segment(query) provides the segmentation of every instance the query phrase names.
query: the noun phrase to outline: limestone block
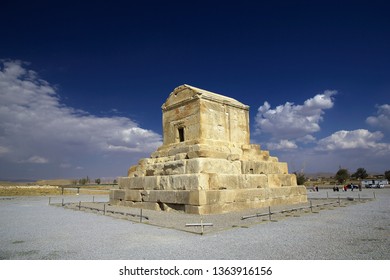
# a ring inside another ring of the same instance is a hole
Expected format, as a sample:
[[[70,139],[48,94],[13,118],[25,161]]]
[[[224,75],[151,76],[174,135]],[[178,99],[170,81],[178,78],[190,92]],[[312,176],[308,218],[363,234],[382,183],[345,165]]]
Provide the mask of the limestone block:
[[[119,177],[118,180],[118,184],[120,189],[143,189],[142,181],[142,177]]]
[[[186,163],[185,160],[174,160],[176,161],[171,161],[167,162],[163,165],[162,170],[163,170],[162,175],[171,175],[184,174],[185,172]]]
[[[139,160],[138,163],[139,166],[146,166],[152,164],[153,164],[153,160],[148,158],[143,158]]]
[[[297,186],[297,179],[295,174],[288,174],[289,176],[290,181],[291,179],[290,184],[292,186]],[[287,177],[287,173],[285,176]]]
[[[280,174],[279,176],[281,179],[281,186],[297,186],[297,183],[295,174]]]
[[[279,158],[270,156],[266,157],[268,156],[263,156],[264,160],[267,160],[273,162],[278,162],[278,159]]]
[[[237,190],[213,190],[205,191],[207,190],[191,191],[189,194],[189,198],[188,205],[201,205],[222,204],[226,204],[238,202],[259,201],[265,201],[269,199],[269,194],[267,189],[241,189]]]
[[[159,181],[160,177],[161,176],[146,176],[144,177],[120,177],[118,178],[119,188],[122,189],[127,189],[140,190],[145,189],[149,190],[154,189],[159,189],[160,187]]]
[[[292,186],[297,186],[296,177],[294,174],[267,174],[268,178],[269,186],[272,187]]]
[[[304,195],[306,198],[307,193],[307,190],[305,186],[301,185],[296,185],[298,186],[293,186],[291,189],[291,195],[299,196]]]
[[[149,191],[143,195],[143,201],[148,202],[160,202],[164,200],[164,202],[168,202],[166,201],[170,199],[167,199],[167,198],[172,195],[172,191],[166,191],[166,190],[161,193],[161,192],[154,190],[150,190],[152,191]]]
[[[271,196],[273,199],[280,198],[286,199],[293,198],[299,202],[305,202],[307,201],[307,197],[306,188],[303,186],[286,186],[284,187],[270,188]]]
[[[268,183],[270,188],[277,187],[281,187],[281,183],[280,178],[278,174],[269,174],[267,175],[268,179]]]
[[[216,190],[227,189],[237,189],[241,187],[240,182],[240,177],[243,175],[233,175],[223,174],[213,173],[215,174],[210,174],[210,182],[209,180],[210,189]]]
[[[154,166],[149,166],[145,171],[145,175],[143,176],[151,176],[160,175],[158,174],[162,172],[160,171],[159,173],[159,170],[154,168],[152,167]]]
[[[200,151],[204,150],[211,151],[215,151],[224,153],[229,154],[242,154],[242,150],[238,147],[236,147],[236,144],[230,142],[218,140],[213,139],[215,140],[206,139],[197,144],[190,147],[190,151]]]
[[[191,191],[189,194],[189,199],[188,204],[193,205],[207,205],[215,203],[217,203],[220,201],[223,203],[233,202],[235,194],[233,192],[226,190],[222,191],[214,190],[205,191],[207,190],[199,190],[197,191]]]
[[[227,159],[229,155],[228,153],[220,152],[213,150],[202,150],[198,151],[192,151],[188,152],[188,158],[192,159],[193,158],[218,158]]]
[[[159,189],[160,183],[159,185],[160,176],[145,176],[147,177],[142,177],[143,184],[143,188],[146,190],[154,190]]]
[[[187,160],[186,172],[187,174],[198,173],[211,173],[234,174],[241,174],[241,165],[239,161],[234,161],[234,162],[227,160],[223,159],[207,158],[196,158]]]
[[[287,163],[280,162],[264,161],[242,161],[242,173],[245,174],[288,174]]]
[[[170,155],[168,154],[165,156],[161,156],[158,158],[154,159],[155,163],[163,163],[165,162],[174,160],[174,155]],[[169,149],[168,152],[169,154]]]
[[[157,151],[156,151],[151,154],[151,158],[157,159],[156,158],[164,157],[168,156],[168,150],[164,149],[162,149]]]
[[[167,190],[172,189],[170,185],[170,181],[171,181],[169,177],[170,176],[160,176],[159,185],[159,189],[162,190]]]
[[[286,162],[274,162],[269,164],[273,168],[269,171],[275,171],[275,173],[288,174],[288,166]]]
[[[233,161],[237,161],[241,159],[241,155],[238,153],[236,154],[229,154],[227,158],[228,160]]]
[[[127,187],[129,189],[137,189],[141,190],[144,189],[144,176],[140,177],[130,178],[132,179],[127,181],[128,184]],[[120,184],[121,186],[121,183]]]
[[[175,156],[174,160],[183,160],[187,158],[187,152],[183,153],[177,153]]]
[[[136,173],[137,167],[137,165],[135,165],[131,166],[128,170],[128,177],[130,177],[135,171]]]
[[[263,150],[262,149],[261,153],[263,160],[267,161],[271,158],[270,157],[269,151]],[[277,157],[276,159],[275,157],[276,161],[278,161]]]
[[[170,148],[168,152],[168,156],[173,156],[173,158],[178,154],[183,154],[183,153],[187,154],[190,150],[190,146],[179,145],[171,148]]]
[[[259,145],[249,144],[251,145],[242,145],[243,155],[243,157],[241,157],[245,160],[263,160],[262,156],[262,152]]]
[[[270,188],[271,194],[274,199],[280,197],[286,197],[291,195],[291,187],[278,187],[274,188]]]
[[[287,163],[283,162],[266,162],[267,166],[268,167],[267,172],[273,174],[288,174]]]
[[[235,197],[234,202],[240,202],[259,201],[263,201],[267,199],[267,194],[265,189],[241,189],[235,192]]]
[[[268,180],[266,174],[253,174],[255,175],[249,174],[240,175],[218,174],[210,174],[210,189],[236,189],[263,188],[268,186]]]
[[[206,174],[185,174],[183,175],[173,175],[169,176],[169,181],[170,179],[169,185],[170,189],[175,190],[181,190],[202,189],[209,189],[209,176]]]
[[[153,191],[150,191],[148,196],[144,198],[144,201],[153,202],[159,202],[177,204],[187,204],[189,200],[189,195],[190,191],[182,191],[168,190],[170,191],[162,190],[157,190]]]
[[[181,204],[185,205],[189,203],[190,196],[190,192],[192,191],[177,191],[176,194],[176,202],[177,204]]]
[[[124,200],[129,201],[135,201],[139,202],[142,201],[141,191],[139,190],[130,190],[128,189],[125,191]]]
[[[163,172],[164,163],[158,162],[157,162],[153,164],[148,166],[147,167],[145,174],[145,176],[156,176],[163,175],[164,171]]]
[[[110,196],[110,200],[125,200],[125,190],[120,190],[116,189],[118,190],[111,190],[110,193],[109,198]]]
[[[241,189],[256,188],[263,188],[268,187],[268,179],[266,175],[264,174],[245,174],[241,176],[240,175],[239,185]]]
[[[132,168],[128,170],[128,177],[138,177],[145,176],[146,172],[145,167],[146,169],[146,166],[142,166],[138,165],[134,168]]]

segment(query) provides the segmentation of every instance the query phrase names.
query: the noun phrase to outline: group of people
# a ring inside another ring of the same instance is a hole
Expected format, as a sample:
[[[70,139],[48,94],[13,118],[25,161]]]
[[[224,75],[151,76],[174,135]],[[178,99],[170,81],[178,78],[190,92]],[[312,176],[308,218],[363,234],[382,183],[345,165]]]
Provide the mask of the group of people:
[[[348,184],[343,186],[343,191],[345,191],[345,193],[348,189],[349,188],[350,188],[352,192],[356,187],[357,190],[358,188],[360,192],[362,189],[361,185],[360,184],[357,186],[352,184]],[[339,187],[338,186],[334,186],[333,189],[334,192],[339,191]]]
[[[351,189],[352,192],[355,189],[359,189],[359,191],[362,191],[362,187],[359,183],[359,185],[347,184],[342,187],[342,190],[346,192],[349,189]],[[335,192],[339,192],[340,190],[339,186],[335,185],[333,188],[334,193]],[[318,192],[319,190],[318,186],[313,186],[311,191]]]

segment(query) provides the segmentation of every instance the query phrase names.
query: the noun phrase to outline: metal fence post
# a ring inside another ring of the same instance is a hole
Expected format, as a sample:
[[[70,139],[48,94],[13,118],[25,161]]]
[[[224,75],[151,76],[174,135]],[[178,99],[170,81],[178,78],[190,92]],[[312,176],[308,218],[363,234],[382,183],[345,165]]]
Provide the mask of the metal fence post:
[[[268,211],[269,209],[269,219],[271,222],[271,209],[269,205],[268,209],[269,207]]]

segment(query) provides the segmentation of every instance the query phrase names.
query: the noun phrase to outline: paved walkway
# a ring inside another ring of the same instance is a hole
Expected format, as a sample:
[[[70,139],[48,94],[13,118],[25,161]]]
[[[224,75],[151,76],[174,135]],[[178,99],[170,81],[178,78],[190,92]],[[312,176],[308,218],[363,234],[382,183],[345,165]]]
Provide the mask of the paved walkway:
[[[321,190],[317,193],[309,192],[308,196],[321,202],[342,200],[340,205],[322,206],[314,209],[313,213],[307,209],[295,212],[272,215],[270,222],[267,216],[240,220],[244,214],[262,213],[264,209],[231,214],[204,216],[202,222],[213,223],[213,227],[206,227],[204,235],[190,233],[185,231],[199,232],[200,228],[186,228],[184,224],[200,222],[200,216],[175,213],[154,212],[142,211],[149,219],[140,223],[139,218],[117,214],[118,218],[87,210],[79,211],[77,207],[80,200],[93,205],[104,205],[108,196],[71,196],[51,198],[51,204],[62,203],[62,197],[66,203],[74,202],[75,210],[49,205],[49,197],[0,197],[0,259],[189,259],[351,259],[390,259],[390,189],[375,190],[375,200],[373,190],[365,189],[361,192],[343,192],[335,193],[331,190]],[[131,208],[132,214],[139,214],[139,210]],[[281,210],[270,208],[274,211]]]

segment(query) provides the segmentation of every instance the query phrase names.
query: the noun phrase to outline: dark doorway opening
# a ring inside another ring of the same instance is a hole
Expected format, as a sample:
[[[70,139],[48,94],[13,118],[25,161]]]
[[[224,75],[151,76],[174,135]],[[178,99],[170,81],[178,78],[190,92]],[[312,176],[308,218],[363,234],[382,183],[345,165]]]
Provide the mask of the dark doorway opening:
[[[180,128],[178,128],[179,137],[179,141],[182,142],[184,142],[184,128],[182,127]]]

